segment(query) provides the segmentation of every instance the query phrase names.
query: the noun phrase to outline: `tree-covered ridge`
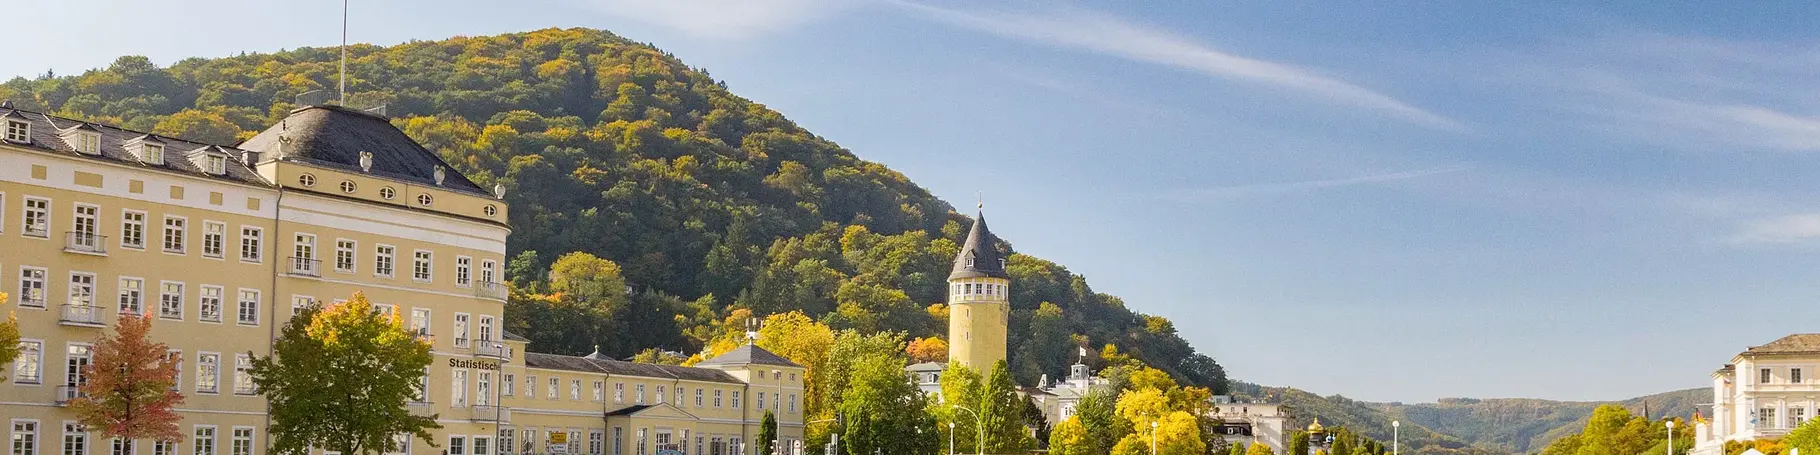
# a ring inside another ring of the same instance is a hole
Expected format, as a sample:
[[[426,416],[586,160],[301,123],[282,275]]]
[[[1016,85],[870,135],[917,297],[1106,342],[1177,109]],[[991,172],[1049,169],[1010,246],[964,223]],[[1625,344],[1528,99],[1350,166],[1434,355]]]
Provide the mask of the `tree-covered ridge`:
[[[584,355],[597,344],[607,354],[623,358],[649,346],[695,353],[723,332],[737,309],[757,316],[797,309],[837,329],[905,331],[911,338],[945,337],[946,274],[967,219],[900,174],[806,131],[773,110],[730,93],[723,84],[658,49],[594,29],[549,29],[525,33],[412,42],[393,46],[354,45],[349,51],[349,105],[363,107],[385,105],[394,123],[484,187],[503,183],[512,206],[509,277],[517,290],[508,309],[508,325],[550,352]],[[121,57],[109,67],[73,75],[48,74],[0,83],[0,97],[26,108],[205,142],[232,143],[282,118],[298,94],[335,87],[339,52],[334,48],[303,48],[275,53],[187,59],[162,69],[142,57]],[[1077,346],[1090,348],[1089,363],[1103,365],[1102,355],[1137,358],[1190,384],[1225,390],[1224,373],[1212,359],[1195,353],[1167,319],[1132,312],[1116,297],[1093,291],[1082,277],[1043,259],[1014,253],[1010,362],[1019,383],[1033,383],[1039,374],[1062,375]],[[564,281],[550,272],[566,267],[621,283],[629,292],[600,288],[601,282]],[[586,253],[604,262],[557,263],[571,252]]]

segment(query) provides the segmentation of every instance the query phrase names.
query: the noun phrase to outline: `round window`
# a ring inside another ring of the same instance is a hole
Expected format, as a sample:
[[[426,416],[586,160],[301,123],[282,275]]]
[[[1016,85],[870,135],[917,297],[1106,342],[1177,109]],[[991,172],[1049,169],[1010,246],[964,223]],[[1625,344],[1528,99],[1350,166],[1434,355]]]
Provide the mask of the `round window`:
[[[493,205],[486,205],[483,210],[485,214],[490,217],[497,215],[497,207]]]
[[[384,187],[379,191],[382,198],[386,200],[391,200],[395,198],[396,192],[393,188],[389,187]]]
[[[313,187],[316,182],[316,178],[311,174],[301,174],[298,179],[299,183],[304,187]]]
[[[356,192],[357,188],[355,183],[351,181],[343,181],[340,185],[340,189],[345,193],[352,193]]]
[[[431,196],[427,194],[421,194],[417,196],[417,200],[419,204],[426,207],[431,205],[433,201]]]

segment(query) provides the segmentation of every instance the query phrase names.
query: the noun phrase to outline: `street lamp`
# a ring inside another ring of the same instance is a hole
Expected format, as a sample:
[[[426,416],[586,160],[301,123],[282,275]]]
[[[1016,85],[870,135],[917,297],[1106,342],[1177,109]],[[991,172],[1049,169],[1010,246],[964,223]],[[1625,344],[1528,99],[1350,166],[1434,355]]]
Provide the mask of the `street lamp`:
[[[957,404],[953,405],[954,409],[966,411],[973,414],[976,420],[976,426],[979,432],[979,436],[976,442],[976,448],[979,455],[985,455],[983,450],[985,441],[984,434],[983,419],[978,412]]]
[[[1393,420],[1392,427],[1393,425],[1393,455],[1398,455],[1400,440],[1400,421]]]
[[[955,428],[955,422],[949,422],[950,432],[950,449],[948,453],[950,455],[954,455],[955,445],[955,438],[954,434]]]
[[[1157,435],[1158,421],[1152,421],[1151,424],[1152,432],[1151,451],[1151,455],[1156,455]]]
[[[1673,430],[1675,423],[1673,420],[1666,420],[1665,425],[1667,429],[1668,436],[1667,443],[1667,455],[1673,455]]]

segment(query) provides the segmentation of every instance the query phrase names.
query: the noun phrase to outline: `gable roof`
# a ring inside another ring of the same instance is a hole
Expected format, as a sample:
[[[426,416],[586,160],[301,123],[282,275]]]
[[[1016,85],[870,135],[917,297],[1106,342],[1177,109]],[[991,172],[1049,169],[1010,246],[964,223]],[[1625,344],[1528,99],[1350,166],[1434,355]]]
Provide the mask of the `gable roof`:
[[[696,364],[702,366],[717,366],[748,365],[752,364],[784,366],[802,368],[802,366],[767,350],[748,343],[733,350]]]
[[[147,133],[53,116],[47,114],[10,108],[0,108],[0,117],[26,122],[31,125],[29,141],[25,143],[6,142],[10,145],[29,148],[41,152],[202,178],[223,180],[269,187],[268,182],[244,161],[246,151],[224,146],[221,150],[231,158],[225,174],[210,174],[186,158],[189,151],[217,145],[158,136]],[[99,155],[80,154],[62,135],[73,128],[99,133]],[[133,150],[128,150],[126,144],[135,140],[150,141],[165,145],[161,164],[147,164],[139,160]]]
[[[1806,333],[1804,334],[1792,334],[1763,345],[1748,348],[1739,356],[1772,355],[1811,354],[1820,354],[1820,333]]]
[[[282,143],[282,158],[361,173],[360,160],[361,152],[371,152],[372,166],[368,174],[488,197],[493,195],[478,186],[382,117],[362,111],[334,105],[316,105],[295,109],[281,121],[240,144],[243,149],[278,152]],[[435,173],[437,168],[445,169],[445,178],[441,185],[436,184]]]
[[[978,213],[968,235],[955,259],[949,279],[984,277],[1010,278],[1004,267],[1002,255],[997,248],[998,239],[989,231],[982,212]]]

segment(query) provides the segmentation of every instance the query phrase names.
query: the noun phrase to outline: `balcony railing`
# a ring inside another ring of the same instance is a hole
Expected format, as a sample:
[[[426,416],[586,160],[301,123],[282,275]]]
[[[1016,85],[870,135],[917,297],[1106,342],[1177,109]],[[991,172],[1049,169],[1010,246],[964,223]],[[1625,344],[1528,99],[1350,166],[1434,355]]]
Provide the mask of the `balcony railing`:
[[[98,255],[106,255],[106,237],[91,233],[77,232],[68,232],[66,235],[66,243],[63,251],[74,253]]]
[[[430,417],[434,416],[434,408],[432,403],[426,402],[407,402],[406,407],[409,413],[414,416],[421,417]]]
[[[502,342],[486,340],[476,340],[471,343],[472,352],[475,356],[492,358],[504,360],[510,358],[510,354],[506,346]]]
[[[288,274],[295,276],[312,277],[321,277],[321,261],[310,258],[294,257],[290,257],[288,263]]]
[[[504,300],[507,295],[507,287],[502,283],[483,281],[476,281],[474,287],[476,296],[484,298],[497,299]]]
[[[63,325],[69,325],[91,327],[103,327],[104,325],[101,320],[102,308],[97,306],[84,304],[67,304],[62,306],[60,314],[59,323]]]
[[[470,420],[478,422],[490,422],[509,423],[511,419],[511,408],[494,405],[483,405],[470,407]]]
[[[79,386],[71,385],[56,386],[56,403],[59,405],[66,405],[81,395]]]

